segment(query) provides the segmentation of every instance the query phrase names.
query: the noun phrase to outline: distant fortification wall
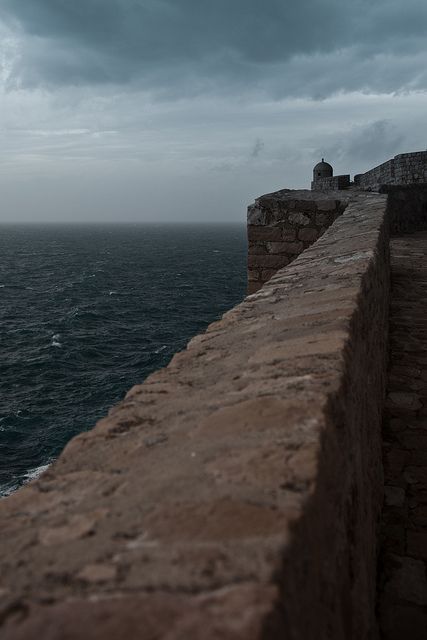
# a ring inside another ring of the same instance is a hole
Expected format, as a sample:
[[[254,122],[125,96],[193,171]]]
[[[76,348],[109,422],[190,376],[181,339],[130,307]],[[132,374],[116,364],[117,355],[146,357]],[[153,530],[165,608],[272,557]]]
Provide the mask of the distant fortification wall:
[[[427,151],[416,152],[401,154],[363,174],[356,175],[354,179],[356,185],[365,190],[377,190],[383,185],[405,185],[427,183]]]

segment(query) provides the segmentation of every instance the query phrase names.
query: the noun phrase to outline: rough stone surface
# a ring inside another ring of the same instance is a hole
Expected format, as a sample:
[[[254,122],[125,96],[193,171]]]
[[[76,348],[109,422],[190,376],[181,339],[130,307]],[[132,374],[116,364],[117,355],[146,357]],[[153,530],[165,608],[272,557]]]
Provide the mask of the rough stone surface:
[[[282,190],[259,197],[248,209],[248,293],[254,293],[279,270],[291,262],[308,247],[315,242],[345,209],[351,196],[345,192],[326,193],[305,191]]]
[[[4,640],[44,637],[48,640],[118,640],[196,640],[320,640],[356,640],[376,638],[375,603],[376,530],[382,498],[380,422],[385,384],[388,296],[388,226],[385,219],[386,195],[362,194],[355,198],[322,237],[254,294],[195,339],[164,368],[139,385],[92,430],[73,439],[56,462],[41,478],[0,502],[0,637]],[[320,214],[335,217],[341,205],[318,205],[309,197],[305,203],[282,209],[312,218]],[[251,225],[268,225],[282,208],[274,196],[269,206],[255,206]],[[402,435],[419,438],[418,430],[405,429]],[[405,622],[406,610],[401,609],[396,626]],[[419,569],[415,565],[407,571],[410,581]],[[423,591],[414,590],[416,600],[423,599]],[[296,222],[287,229],[298,231]]]
[[[427,184],[415,184],[404,186],[383,186],[380,191],[388,195],[387,206],[387,210],[390,223],[390,229],[392,234],[401,234],[412,233],[427,229]]]
[[[327,191],[340,190],[347,189],[350,185],[350,175],[341,175],[337,176],[325,177],[317,178],[311,182],[311,189],[315,191]]]
[[[419,232],[412,235],[393,238],[391,245],[392,285],[392,300],[390,314],[390,367],[384,429],[385,502],[382,519],[382,556],[379,580],[379,612],[384,640],[400,640],[407,637],[413,640],[425,640],[427,636],[427,406],[427,292],[427,232]],[[398,230],[402,228],[414,230],[416,209],[410,209],[410,201],[417,197],[416,193],[404,207],[398,208],[399,197],[392,205],[392,227]],[[417,221],[421,226],[425,224],[422,214]],[[400,210],[401,221],[394,219]],[[408,209],[412,218],[407,220]]]
[[[377,190],[383,185],[409,185],[427,183],[427,151],[416,152],[401,154],[363,174],[355,175],[355,184],[363,189],[370,190]]]

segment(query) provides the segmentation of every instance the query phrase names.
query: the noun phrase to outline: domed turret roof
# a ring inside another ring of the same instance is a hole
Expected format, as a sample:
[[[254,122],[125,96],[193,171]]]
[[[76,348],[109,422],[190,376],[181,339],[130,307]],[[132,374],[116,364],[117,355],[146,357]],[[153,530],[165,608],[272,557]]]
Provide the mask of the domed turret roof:
[[[325,162],[324,158],[322,158],[322,161],[317,164],[314,168],[314,171],[329,171],[333,172],[333,168],[329,163]]]

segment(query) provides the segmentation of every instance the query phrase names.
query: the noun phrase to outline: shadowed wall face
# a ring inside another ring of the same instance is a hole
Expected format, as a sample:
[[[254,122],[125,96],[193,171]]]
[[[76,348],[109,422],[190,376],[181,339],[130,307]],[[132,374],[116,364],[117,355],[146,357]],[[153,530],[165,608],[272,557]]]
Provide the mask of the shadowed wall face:
[[[315,192],[283,190],[259,197],[248,209],[248,294],[254,293],[280,269],[292,262],[299,254],[316,241],[345,209],[349,200],[345,195],[336,200],[332,195]]]

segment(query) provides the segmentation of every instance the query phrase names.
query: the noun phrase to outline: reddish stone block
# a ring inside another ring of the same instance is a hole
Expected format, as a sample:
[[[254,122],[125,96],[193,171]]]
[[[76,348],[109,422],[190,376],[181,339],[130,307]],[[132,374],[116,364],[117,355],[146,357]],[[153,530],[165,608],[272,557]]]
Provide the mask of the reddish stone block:
[[[247,229],[248,235],[248,239],[250,242],[265,241],[282,241],[282,231],[281,227],[270,226],[248,225]]]
[[[274,254],[283,254],[298,255],[303,249],[303,242],[268,242],[266,246],[269,253]]]
[[[275,269],[263,269],[261,272],[261,278],[262,282],[266,282],[278,271]]]
[[[264,255],[268,253],[265,243],[258,242],[254,242],[250,241],[248,247],[248,257],[254,255]]]

